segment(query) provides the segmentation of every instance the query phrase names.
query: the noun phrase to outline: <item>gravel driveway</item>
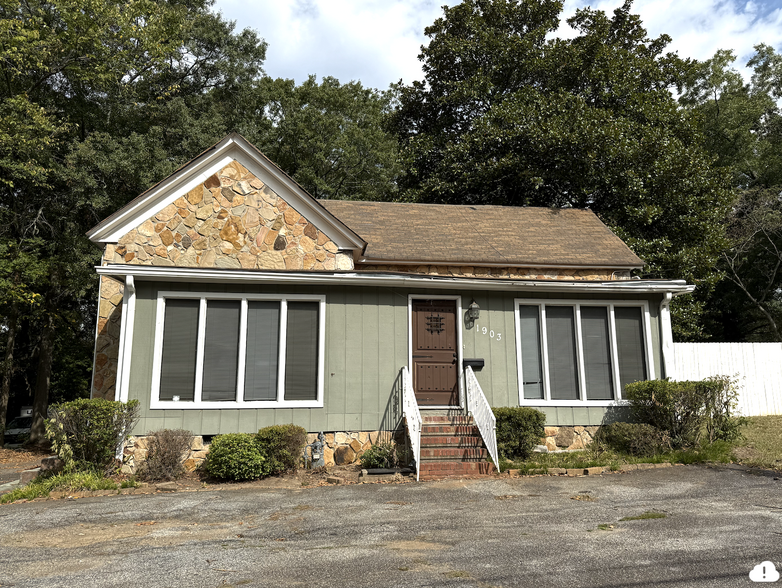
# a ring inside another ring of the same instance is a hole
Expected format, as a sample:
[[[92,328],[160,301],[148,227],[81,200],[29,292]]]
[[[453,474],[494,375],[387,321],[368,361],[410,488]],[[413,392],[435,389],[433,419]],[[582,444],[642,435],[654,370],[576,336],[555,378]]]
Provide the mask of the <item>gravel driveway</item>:
[[[0,506],[0,586],[80,587],[371,586],[570,587],[611,586],[750,586],[749,571],[766,559],[782,566],[782,481],[738,468],[681,467],[577,478],[541,477],[513,479],[506,478],[399,485],[358,485],[303,489],[238,490],[88,498]],[[665,518],[619,521],[648,512],[663,513]]]

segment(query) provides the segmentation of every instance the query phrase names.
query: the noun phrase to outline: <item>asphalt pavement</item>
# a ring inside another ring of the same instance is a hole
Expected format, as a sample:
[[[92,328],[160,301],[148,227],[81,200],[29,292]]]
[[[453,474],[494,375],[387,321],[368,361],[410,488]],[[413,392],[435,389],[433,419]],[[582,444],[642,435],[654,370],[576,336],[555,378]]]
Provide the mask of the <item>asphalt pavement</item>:
[[[374,484],[298,489],[233,490],[85,498],[0,506],[0,587],[225,587],[229,586],[450,587],[715,587],[752,586],[748,572],[766,560],[782,569],[782,482],[770,475],[754,475],[743,468],[680,467],[576,478],[554,477],[510,478],[399,484]],[[620,520],[653,512],[660,518]]]

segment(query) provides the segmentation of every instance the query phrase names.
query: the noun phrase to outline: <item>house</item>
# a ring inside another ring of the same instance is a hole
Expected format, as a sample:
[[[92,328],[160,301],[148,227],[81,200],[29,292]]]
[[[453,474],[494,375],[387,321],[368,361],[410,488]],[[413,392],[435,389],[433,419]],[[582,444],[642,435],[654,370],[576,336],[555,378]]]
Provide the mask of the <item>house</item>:
[[[185,428],[199,435],[254,431],[271,424],[296,423],[312,433],[327,432],[329,448],[348,460],[416,411],[464,412],[471,397],[491,406],[533,406],[547,414],[547,444],[574,447],[589,441],[590,432],[621,404],[624,383],[666,376],[672,345],[669,305],[672,297],[694,290],[682,281],[638,280],[630,275],[644,263],[589,210],[316,200],[240,135],[231,134],[93,228],[88,237],[103,247],[92,397],[139,401],[142,409],[136,434],[163,428]]]

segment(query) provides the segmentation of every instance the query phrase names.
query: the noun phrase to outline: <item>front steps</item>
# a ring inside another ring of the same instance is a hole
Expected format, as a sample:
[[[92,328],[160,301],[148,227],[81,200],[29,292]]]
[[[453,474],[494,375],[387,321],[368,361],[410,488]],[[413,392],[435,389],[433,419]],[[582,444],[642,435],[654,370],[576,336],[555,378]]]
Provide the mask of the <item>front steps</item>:
[[[421,457],[419,467],[419,480],[434,480],[453,477],[470,476],[487,476],[493,474],[495,470],[494,465],[487,461],[488,454],[479,431],[475,425],[471,416],[423,416],[421,439]]]

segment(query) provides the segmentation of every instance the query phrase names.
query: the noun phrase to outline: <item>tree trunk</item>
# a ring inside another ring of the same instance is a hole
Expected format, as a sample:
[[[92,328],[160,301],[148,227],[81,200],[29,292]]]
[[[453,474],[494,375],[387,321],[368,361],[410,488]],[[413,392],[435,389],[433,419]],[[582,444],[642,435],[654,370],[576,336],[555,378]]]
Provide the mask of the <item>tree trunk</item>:
[[[45,429],[45,420],[47,416],[50,380],[53,360],[54,338],[55,333],[53,309],[47,308],[44,326],[41,336],[39,356],[38,360],[33,405],[33,418],[28,444],[33,445],[42,445],[46,442]]]
[[[10,388],[13,371],[13,356],[15,341],[15,337],[18,326],[18,312],[17,301],[12,302],[7,325],[8,330],[7,335],[5,354],[2,367],[2,382],[0,385],[0,447],[4,447],[4,433],[7,421],[7,410],[10,393]]]

